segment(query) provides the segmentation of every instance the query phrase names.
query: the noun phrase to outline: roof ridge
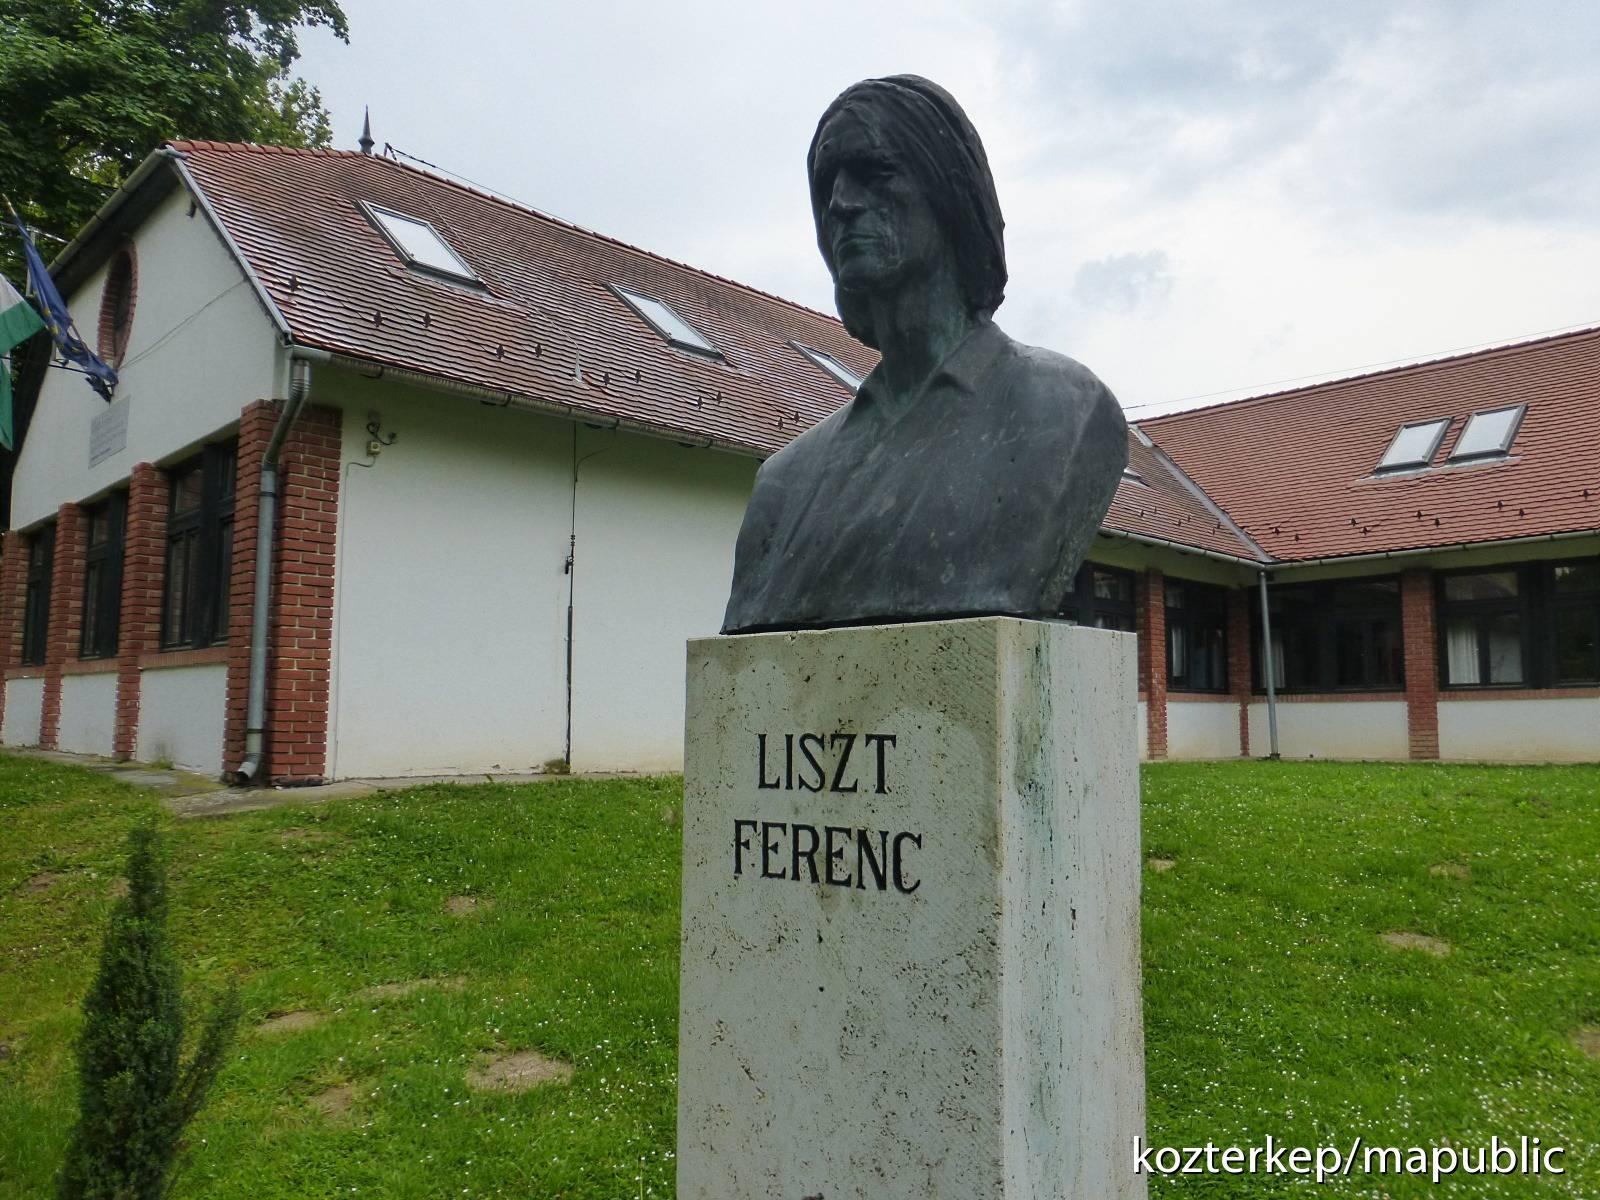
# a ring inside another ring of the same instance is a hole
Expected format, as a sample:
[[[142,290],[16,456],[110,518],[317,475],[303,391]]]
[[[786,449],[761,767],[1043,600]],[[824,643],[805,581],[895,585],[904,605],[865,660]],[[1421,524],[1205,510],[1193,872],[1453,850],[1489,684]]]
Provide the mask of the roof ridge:
[[[1264,404],[1301,396],[1307,393],[1368,382],[1381,377],[1429,369],[1474,359],[1486,359],[1565,340],[1600,335],[1600,322],[1506,342],[1424,358],[1391,366],[1363,370],[1289,388],[1240,397],[1140,419],[1135,422],[1138,426],[1159,425],[1202,413],[1209,413],[1220,409]]]
[[[239,152],[294,156],[339,158],[370,157],[359,151],[342,150],[329,147],[295,147],[247,142],[236,142],[205,139],[170,139],[163,144],[167,147],[181,153],[190,153],[198,150],[229,153]]]
[[[842,326],[839,318],[783,296],[651,250],[447,175],[442,168],[431,170],[401,162],[387,155],[369,155],[362,152],[321,148],[299,148],[235,142],[171,141],[166,144],[179,152],[188,152],[191,148],[203,150],[367,159],[385,162],[391,167],[421,175],[470,194],[660,262],[724,284],[739,290]]]

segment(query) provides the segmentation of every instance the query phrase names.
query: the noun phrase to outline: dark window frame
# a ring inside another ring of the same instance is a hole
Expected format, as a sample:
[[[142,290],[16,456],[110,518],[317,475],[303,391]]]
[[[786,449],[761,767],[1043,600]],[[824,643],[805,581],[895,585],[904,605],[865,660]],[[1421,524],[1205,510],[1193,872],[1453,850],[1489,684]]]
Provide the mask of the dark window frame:
[[[1165,584],[1166,658],[1168,691],[1208,694],[1226,694],[1229,690],[1228,598],[1230,589],[1225,586],[1169,577]],[[1213,634],[1220,645],[1220,679],[1211,685],[1192,682],[1194,658],[1210,641]],[[1181,631],[1188,665],[1181,671],[1176,663],[1173,644],[1175,631]],[[1176,605],[1172,602],[1174,594],[1182,596],[1182,602]]]
[[[236,476],[236,444],[231,441],[206,446],[201,454],[169,468],[169,495],[161,617],[161,645],[163,649],[201,648],[227,642]],[[198,473],[198,495],[192,506],[178,509],[186,480]]]
[[[1561,613],[1577,611],[1591,616],[1591,635],[1600,640],[1600,588],[1559,593],[1555,585],[1556,568],[1567,565],[1600,564],[1600,555],[1504,563],[1438,572],[1435,586],[1436,660],[1440,690],[1459,692],[1583,687],[1600,684],[1600,649],[1594,650],[1595,672],[1574,678],[1560,675]],[[1493,618],[1509,614],[1517,615],[1522,678],[1514,681],[1489,681],[1487,625]],[[1479,682],[1456,682],[1451,679],[1448,642],[1451,619],[1466,617],[1476,621]],[[1445,597],[1449,579],[1506,572],[1516,575],[1517,596],[1470,600],[1452,600]]]
[[[25,564],[25,582],[20,663],[27,666],[43,666],[48,658],[51,595],[56,531],[55,522],[50,522],[29,535],[27,543],[27,560]]]
[[[1136,570],[1085,562],[1074,577],[1073,586],[1057,607],[1056,617],[1084,626],[1131,632],[1137,632],[1138,588]],[[1096,572],[1115,580],[1125,590],[1126,600],[1097,595],[1094,584]]]
[[[85,509],[84,537],[85,543],[82,620],[79,643],[79,657],[83,659],[111,658],[118,654],[121,590],[125,544],[127,494],[115,491],[97,504]],[[103,516],[105,535],[99,542],[95,541],[96,524]]]
[[[1272,629],[1284,655],[1284,681],[1275,683],[1275,691],[1286,694],[1405,693],[1403,622],[1399,575],[1345,577],[1301,583],[1276,584],[1269,588],[1269,603],[1276,599],[1272,612]],[[1367,671],[1359,682],[1340,682],[1340,634],[1353,628],[1362,642],[1362,659],[1381,668]],[[1308,634],[1315,665],[1309,679],[1291,680],[1289,630]],[[1253,694],[1266,692],[1259,605],[1252,607],[1251,661]],[[1391,589],[1391,598],[1381,602],[1356,602],[1339,596],[1340,590],[1379,584]],[[1283,602],[1287,592],[1291,598],[1305,598],[1298,607],[1300,616],[1291,617]],[[1381,670],[1385,641],[1393,653],[1393,674]],[[1375,625],[1387,625],[1389,637],[1381,639],[1375,635]]]
[[[1587,563],[1600,570],[1600,555],[1585,558],[1556,560],[1549,563],[1547,663],[1549,685],[1553,687],[1600,685],[1600,586],[1563,592],[1555,586],[1555,572],[1558,567]],[[1589,628],[1594,647],[1591,651],[1591,671],[1581,676],[1562,676],[1560,638],[1562,631],[1561,614],[1575,612],[1588,618]]]

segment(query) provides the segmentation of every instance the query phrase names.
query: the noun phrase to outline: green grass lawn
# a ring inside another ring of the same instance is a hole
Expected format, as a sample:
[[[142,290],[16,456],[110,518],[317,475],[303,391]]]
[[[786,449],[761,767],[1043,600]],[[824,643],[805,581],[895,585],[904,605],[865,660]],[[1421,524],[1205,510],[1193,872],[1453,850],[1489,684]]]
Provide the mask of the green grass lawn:
[[[75,1110],[71,1045],[130,824],[157,815],[171,846],[173,927],[190,995],[204,998],[238,978],[247,1010],[243,1034],[194,1133],[178,1197],[656,1197],[672,1195],[680,784],[672,780],[443,787],[200,821],[168,819],[148,797],[84,772],[0,756],[0,1197],[46,1196]],[[1144,872],[1144,972],[1150,1139],[1157,1144],[1348,1143],[1463,1146],[1528,1134],[1565,1147],[1567,1175],[1547,1180],[1333,1180],[1328,1195],[1600,1196],[1600,1062],[1581,1051],[1574,1034],[1600,1024],[1600,769],[1232,763],[1148,766],[1144,771],[1146,852],[1171,864]],[[574,1065],[574,1077],[519,1094],[470,1090],[467,1075],[497,1054],[527,1049]],[[1297,1189],[1293,1180],[1192,1178],[1153,1181],[1152,1195],[1256,1196]],[[1385,944],[1384,933],[1424,934],[1448,955]],[[258,1023],[287,1012],[304,1027],[258,1032]]]

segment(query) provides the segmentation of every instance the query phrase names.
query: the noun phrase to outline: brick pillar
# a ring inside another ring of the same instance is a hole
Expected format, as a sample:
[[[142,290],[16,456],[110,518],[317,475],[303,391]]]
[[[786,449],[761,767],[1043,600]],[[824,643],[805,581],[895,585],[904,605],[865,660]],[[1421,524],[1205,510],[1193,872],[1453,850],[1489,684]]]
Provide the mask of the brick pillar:
[[[1164,575],[1159,569],[1149,568],[1138,577],[1138,650],[1140,690],[1145,693],[1147,705],[1148,757],[1152,759],[1165,758],[1167,753],[1167,692]]]
[[[1247,758],[1250,754],[1249,725],[1249,709],[1252,699],[1252,633],[1250,615],[1254,592],[1247,587],[1243,589],[1230,589],[1227,594],[1227,634],[1229,693],[1238,705],[1240,755]]]
[[[316,783],[326,777],[336,525],[341,462],[341,412],[310,404],[301,410],[279,454],[279,486],[268,641],[266,761],[260,779],[276,784]],[[235,515],[234,571],[231,597],[226,762],[232,772],[243,762],[248,703],[249,640],[259,516],[259,475],[265,448],[280,411],[279,401],[252,404],[241,417]]]
[[[248,680],[257,534],[259,526],[260,472],[262,460],[279,412],[279,406],[267,399],[246,406],[241,415],[237,444],[234,523],[228,621],[228,654],[224,756],[224,774],[231,776],[243,762],[248,702]]]
[[[27,553],[26,538],[16,530],[7,530],[0,539],[0,723],[3,723],[5,694],[4,672],[19,665],[25,598]]]
[[[53,750],[58,745],[63,664],[76,654],[81,628],[86,534],[83,510],[76,503],[66,503],[58,510],[53,555],[40,735],[40,746]]]
[[[123,571],[121,587],[114,756],[122,761],[132,758],[136,750],[140,700],[139,657],[158,648],[165,554],[165,534],[169,487],[163,473],[149,463],[139,463],[131,473],[126,518]]]
[[[1439,759],[1437,645],[1433,573],[1425,567],[1402,572],[1402,627],[1409,749],[1411,759]]]

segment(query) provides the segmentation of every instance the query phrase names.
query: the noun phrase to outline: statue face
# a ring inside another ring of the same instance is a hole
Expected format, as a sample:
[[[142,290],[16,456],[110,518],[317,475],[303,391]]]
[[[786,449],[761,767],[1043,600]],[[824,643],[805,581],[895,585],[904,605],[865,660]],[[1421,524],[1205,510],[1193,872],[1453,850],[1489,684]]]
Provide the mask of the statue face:
[[[840,292],[896,291],[930,272],[951,255],[939,221],[920,186],[877,126],[848,108],[831,118],[820,135],[814,162],[815,184],[825,201],[820,220],[819,243]]]

